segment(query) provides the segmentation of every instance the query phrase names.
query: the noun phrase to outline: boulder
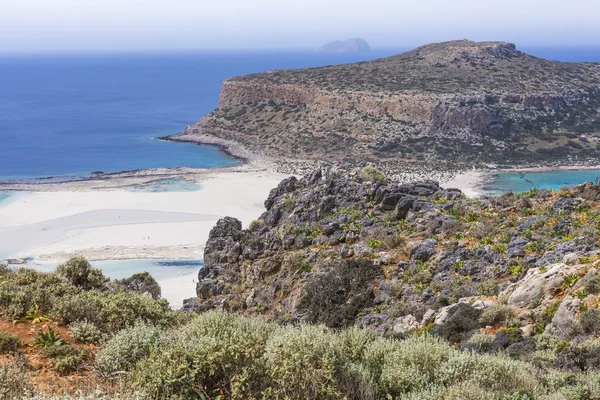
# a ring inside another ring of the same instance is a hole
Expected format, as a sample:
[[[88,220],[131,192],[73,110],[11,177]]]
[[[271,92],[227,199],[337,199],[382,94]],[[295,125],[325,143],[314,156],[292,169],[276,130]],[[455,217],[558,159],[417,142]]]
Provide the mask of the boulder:
[[[405,219],[409,211],[412,207],[417,198],[413,196],[405,196],[400,199],[397,204],[394,210],[394,215],[397,220]]]
[[[416,248],[413,251],[412,255],[414,259],[424,262],[428,261],[435,253],[435,248],[437,244],[437,241],[433,239],[426,239]]]
[[[546,272],[540,272],[539,268],[532,268],[528,270],[524,278],[519,281],[508,286],[500,295],[509,295],[508,304],[512,306],[521,307],[527,307],[535,300],[541,300],[553,298],[554,294],[562,287],[564,276],[574,272],[574,268],[561,263],[550,266]]]
[[[546,328],[544,332],[546,334],[551,334],[565,340],[570,334],[579,313],[580,313],[581,301],[577,299],[567,299],[562,301],[551,322]]]
[[[419,323],[413,315],[408,315],[401,317],[397,318],[394,322],[393,329],[394,333],[401,334],[418,329],[419,327]]]

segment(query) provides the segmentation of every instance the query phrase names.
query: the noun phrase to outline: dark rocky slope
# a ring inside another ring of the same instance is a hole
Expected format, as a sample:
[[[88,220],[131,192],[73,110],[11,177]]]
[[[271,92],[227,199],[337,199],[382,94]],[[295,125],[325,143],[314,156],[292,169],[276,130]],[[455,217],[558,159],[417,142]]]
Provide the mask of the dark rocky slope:
[[[440,162],[449,161],[448,166],[470,166],[482,162],[521,164],[598,160],[597,144],[600,121],[597,116],[600,105],[600,65],[590,63],[568,63],[543,60],[518,51],[513,43],[454,41],[429,45],[395,56],[368,62],[309,69],[278,71],[231,78],[224,82],[218,109],[187,129],[180,139],[206,141],[208,136],[240,143],[253,152],[273,158],[336,161],[370,161],[377,164],[408,164],[417,162],[440,168]]]
[[[463,341],[479,329],[489,333],[503,331],[496,346],[506,347],[544,331],[563,338],[586,333],[578,322],[597,312],[600,290],[598,236],[600,225],[600,187],[592,184],[558,192],[535,190],[520,196],[509,193],[497,198],[466,199],[458,189],[445,189],[431,181],[402,185],[388,181],[374,169],[356,170],[341,167],[313,173],[299,180],[293,177],[282,181],[265,202],[266,212],[246,230],[238,220],[224,218],[212,229],[205,253],[205,265],[199,273],[198,298],[188,300],[185,307],[189,310],[221,309],[248,315],[260,314],[281,322],[306,322],[324,324],[332,328],[359,325],[382,335],[399,335],[413,331],[432,331],[452,341]]]

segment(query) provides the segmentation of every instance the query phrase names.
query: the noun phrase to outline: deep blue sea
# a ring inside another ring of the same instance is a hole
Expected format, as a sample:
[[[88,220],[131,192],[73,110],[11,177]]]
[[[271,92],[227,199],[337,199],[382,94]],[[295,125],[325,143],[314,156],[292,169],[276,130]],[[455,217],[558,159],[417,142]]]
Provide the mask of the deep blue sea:
[[[237,163],[216,148],[160,141],[156,137],[182,131],[186,125],[197,121],[216,107],[222,82],[230,76],[286,68],[301,68],[369,60],[399,53],[404,49],[389,49],[364,53],[344,54],[303,51],[259,51],[176,54],[92,55],[0,55],[0,180],[58,176],[86,175],[94,171],[112,172],[145,168],[186,166],[193,167],[219,167]],[[550,172],[544,179],[521,179],[509,175],[491,184],[500,190],[527,190],[530,181],[540,185],[560,184],[594,176],[598,171],[578,175],[571,171]],[[528,48],[520,48],[536,56],[563,61],[600,61],[600,47],[565,47]]]
[[[314,53],[309,51],[251,52],[221,52],[185,54],[89,55],[0,55],[0,180],[72,175],[85,175],[95,171],[113,172],[156,167],[218,167],[237,163],[213,147],[167,142],[153,139],[160,136],[179,132],[217,107],[222,81],[231,76],[277,69],[310,67],[367,60],[395,54],[397,49],[367,53],[345,54]]]

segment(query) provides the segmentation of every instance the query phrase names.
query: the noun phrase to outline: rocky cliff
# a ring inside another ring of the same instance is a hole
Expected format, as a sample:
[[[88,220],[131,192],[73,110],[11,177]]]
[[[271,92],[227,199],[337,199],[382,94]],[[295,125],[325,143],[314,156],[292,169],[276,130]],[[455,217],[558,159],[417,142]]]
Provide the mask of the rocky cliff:
[[[278,71],[231,78],[224,82],[218,109],[187,129],[185,138],[208,135],[240,143],[252,151],[271,157],[335,161],[365,160],[381,164],[389,161],[409,163],[423,161],[431,163],[443,160],[471,165],[481,162],[520,164],[595,158],[600,124],[600,65],[590,63],[562,63],[537,58],[519,51],[511,43],[455,41],[424,46],[400,55],[368,62],[309,69]]]
[[[340,167],[324,170],[317,170],[301,179],[289,178],[273,189],[265,203],[266,212],[247,229],[243,229],[239,221],[229,218],[221,219],[210,233],[205,252],[205,264],[199,273],[198,297],[185,302],[187,310],[221,309],[248,315],[263,315],[280,322],[310,322],[335,327],[357,325],[383,335],[402,335],[408,332],[431,332],[468,347],[472,333],[480,330],[491,338],[488,345],[496,349],[531,345],[527,338],[544,332],[565,339],[590,334],[589,318],[596,318],[593,329],[600,329],[600,288],[598,234],[600,215],[600,185],[587,184],[571,190],[555,191],[532,191],[523,195],[506,194],[497,198],[466,199],[458,189],[445,189],[430,181],[402,185],[386,181],[385,177],[371,167],[363,170]]]

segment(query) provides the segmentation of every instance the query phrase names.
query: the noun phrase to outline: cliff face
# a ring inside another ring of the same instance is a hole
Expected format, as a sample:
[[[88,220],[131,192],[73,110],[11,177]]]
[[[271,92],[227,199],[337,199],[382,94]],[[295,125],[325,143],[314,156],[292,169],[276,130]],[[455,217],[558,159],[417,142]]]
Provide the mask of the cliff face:
[[[482,161],[517,163],[540,162],[569,157],[596,157],[597,134],[600,130],[600,66],[587,63],[561,63],[539,59],[517,51],[513,44],[458,41],[425,46],[394,57],[362,63],[302,70],[280,71],[232,78],[224,82],[218,109],[196,124],[185,129],[187,135],[208,134],[239,142],[254,151],[273,156],[329,160],[354,159],[375,161],[402,159],[408,161],[449,159],[470,164]]]
[[[512,329],[513,339],[495,344],[496,349],[504,348],[526,337],[544,332],[565,338],[578,334],[577,325],[585,319],[585,310],[594,308],[600,300],[598,231],[595,225],[600,216],[600,186],[590,184],[562,192],[535,191],[519,196],[507,194],[497,198],[466,199],[458,189],[444,189],[432,181],[400,185],[386,182],[385,177],[373,169],[355,170],[348,166],[316,171],[301,179],[289,178],[273,189],[265,203],[266,212],[246,230],[233,217],[220,220],[210,233],[205,252],[205,266],[200,270],[196,298],[185,302],[187,310],[223,309],[247,315],[263,315],[280,322],[310,322],[335,327],[357,325],[383,335],[398,335],[413,331],[432,331],[453,341],[462,341],[480,328],[495,333],[500,325]]]

